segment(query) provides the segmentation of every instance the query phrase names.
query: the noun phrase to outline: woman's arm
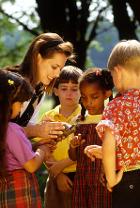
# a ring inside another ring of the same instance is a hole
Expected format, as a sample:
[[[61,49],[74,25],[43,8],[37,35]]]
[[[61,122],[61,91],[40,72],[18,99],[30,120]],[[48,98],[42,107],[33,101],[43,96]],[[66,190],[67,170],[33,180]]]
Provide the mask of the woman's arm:
[[[110,129],[106,129],[103,142],[102,149],[103,164],[106,177],[108,184],[109,187],[111,188],[120,182],[122,178],[123,174],[123,170],[120,170],[117,174],[116,171],[116,144],[114,136],[111,131]]]
[[[53,139],[57,140],[57,138],[63,134],[63,131],[65,128],[61,122],[42,122],[38,124],[29,124],[28,126],[24,127],[24,130],[28,138],[38,137],[45,138],[45,139],[49,141],[48,142],[52,140]]]

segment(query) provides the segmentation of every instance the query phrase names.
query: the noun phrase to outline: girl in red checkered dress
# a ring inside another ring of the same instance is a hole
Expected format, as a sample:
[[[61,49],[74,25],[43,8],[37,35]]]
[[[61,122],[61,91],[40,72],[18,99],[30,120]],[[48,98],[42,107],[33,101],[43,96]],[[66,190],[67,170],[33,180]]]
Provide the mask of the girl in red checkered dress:
[[[87,111],[89,115],[83,115],[85,111],[82,111],[81,121],[77,125],[76,135],[81,134],[79,137],[75,136],[71,141],[70,145],[69,154],[70,158],[77,161],[77,166],[76,173],[74,181],[73,190],[73,201],[72,208],[111,208],[111,195],[107,189],[100,182],[101,168],[101,160],[98,159],[92,162],[84,153],[84,148],[88,145],[92,144],[101,145],[101,141],[98,136],[95,128],[97,124],[100,120],[104,107],[104,101],[112,95],[113,81],[111,75],[107,70],[103,70],[95,68],[92,69],[88,70],[83,74],[80,80],[80,84],[81,100],[83,106]]]
[[[140,207],[140,150],[140,42],[133,40],[119,42],[113,49],[110,55],[108,62],[108,67],[113,77],[114,82],[116,89],[120,92],[120,96],[115,98],[112,102],[109,103],[103,114],[102,121],[98,124],[97,129],[99,135],[103,140],[103,148],[102,154],[105,173],[108,184],[109,189],[112,189],[112,208],[125,208],[123,207],[131,208],[136,208]]]
[[[45,145],[39,146],[35,153],[32,149],[31,143],[30,143],[25,134],[23,128],[9,120],[14,119],[20,112],[23,102],[28,100],[32,95],[32,91],[31,87],[28,82],[19,75],[13,72],[9,72],[1,69],[0,72],[0,208],[42,208],[41,201],[39,192],[37,180],[35,174],[32,172],[36,171],[44,160],[48,149]]]

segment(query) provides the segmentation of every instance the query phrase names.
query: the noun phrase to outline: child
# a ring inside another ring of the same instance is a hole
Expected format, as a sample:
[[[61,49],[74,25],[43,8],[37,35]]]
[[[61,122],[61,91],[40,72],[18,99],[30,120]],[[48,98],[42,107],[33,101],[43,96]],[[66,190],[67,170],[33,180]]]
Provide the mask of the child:
[[[31,145],[25,134],[23,129],[15,123],[10,122],[10,120],[15,118],[20,112],[23,102],[28,100],[32,95],[32,89],[29,83],[24,80],[21,76],[14,73],[9,72],[5,70],[0,70],[0,163],[1,167],[0,172],[0,207],[14,207],[18,208],[27,207],[41,208],[41,202],[36,178],[33,172],[35,172],[39,167],[44,160],[46,156],[45,152],[49,153],[47,146],[43,145],[38,148],[34,153],[32,149]]]
[[[112,102],[109,103],[103,114],[103,120],[98,124],[97,129],[100,136],[103,140],[103,162],[105,173],[109,188],[112,188],[113,208],[117,208],[128,207],[126,208],[140,207],[139,191],[140,187],[140,44],[137,40],[120,41],[113,49],[110,55],[108,62],[108,67],[111,72],[116,89],[120,92],[120,96],[115,98]]]
[[[84,117],[84,121],[79,123],[77,127],[77,135],[79,132],[82,136],[74,137],[72,141],[71,139],[69,153],[70,158],[77,161],[77,168],[74,182],[73,193],[73,208],[99,208],[104,207],[102,208],[107,208],[111,207],[111,198],[110,194],[107,190],[100,182],[101,164],[101,160],[95,160],[95,162],[91,162],[91,161],[84,153],[84,149],[87,145],[94,144],[101,145],[101,142],[97,135],[95,127],[98,122],[100,121],[102,113],[104,109],[104,101],[111,96],[112,93],[113,83],[111,75],[107,70],[103,70],[95,68],[86,71],[83,75],[80,80],[80,84],[81,100],[82,104],[89,114]]]
[[[73,180],[75,173],[76,169],[75,162],[71,161],[68,157],[68,152],[69,144],[71,137],[71,135],[57,144],[57,147],[52,156],[52,160],[47,162],[49,173],[50,173],[46,187],[45,194],[44,199],[45,197],[45,207],[50,208],[56,208],[59,206],[62,208],[72,208],[72,192]],[[78,78],[82,75],[82,71],[78,68],[73,66],[65,66],[60,73],[60,75],[56,82],[54,90],[55,95],[59,97],[60,104],[50,111],[46,113],[43,120],[50,119],[54,121],[65,122],[72,124],[74,124],[76,119],[77,115],[79,115],[81,111],[81,107],[79,104],[80,95],[78,83]]]

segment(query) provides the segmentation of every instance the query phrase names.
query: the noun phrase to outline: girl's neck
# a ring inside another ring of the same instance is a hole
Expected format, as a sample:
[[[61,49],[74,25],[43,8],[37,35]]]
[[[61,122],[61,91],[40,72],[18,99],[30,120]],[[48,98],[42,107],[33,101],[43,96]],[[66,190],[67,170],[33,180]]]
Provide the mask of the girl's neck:
[[[63,115],[64,117],[68,117],[75,111],[78,106],[78,104],[74,106],[66,106],[60,105],[59,113]]]

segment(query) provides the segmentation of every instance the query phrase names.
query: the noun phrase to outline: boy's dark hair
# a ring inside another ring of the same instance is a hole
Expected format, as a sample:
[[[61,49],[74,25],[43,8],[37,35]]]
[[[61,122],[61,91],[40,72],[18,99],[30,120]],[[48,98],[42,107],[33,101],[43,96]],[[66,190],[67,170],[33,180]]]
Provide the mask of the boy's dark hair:
[[[12,104],[15,102],[22,102],[26,101],[30,99],[33,93],[32,89],[29,83],[20,75],[16,73],[1,69],[0,72],[0,160],[1,170],[4,171],[6,167],[5,162],[6,164],[5,157],[5,140],[8,124],[9,120],[10,121],[12,110]]]
[[[101,89],[106,91],[108,90],[112,90],[114,86],[113,80],[111,74],[111,72],[106,69],[94,68],[89,68],[91,69],[87,69],[80,78],[79,81],[79,88],[83,87],[81,86],[88,83],[89,84],[98,84],[98,85]],[[81,120],[84,120],[85,116],[85,112],[86,110],[82,104],[81,102],[82,109],[81,112]],[[110,101],[112,98],[112,96],[110,96]]]
[[[78,84],[79,77],[82,75],[82,70],[80,68],[70,65],[68,65],[64,67],[63,68],[61,71],[59,76],[56,80],[54,87],[57,88],[58,88],[59,84],[62,83],[67,83],[71,81],[73,83]]]

